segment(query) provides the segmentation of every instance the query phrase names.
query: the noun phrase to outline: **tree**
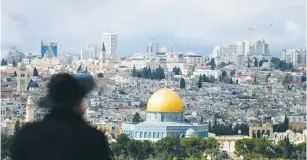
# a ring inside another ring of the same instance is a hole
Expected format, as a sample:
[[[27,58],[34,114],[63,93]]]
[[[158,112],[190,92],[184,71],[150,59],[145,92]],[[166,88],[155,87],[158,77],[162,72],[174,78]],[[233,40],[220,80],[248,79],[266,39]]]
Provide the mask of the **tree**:
[[[17,77],[17,72],[15,71],[14,70],[13,77]]]
[[[12,64],[15,68],[17,65],[15,58],[12,63]]]
[[[118,146],[120,150],[121,150],[124,157],[125,158],[127,158],[129,155],[128,150],[129,146],[128,144],[130,141],[129,137],[125,134],[122,134],[118,135],[116,139],[117,143],[119,146]]]
[[[204,144],[201,139],[202,138],[196,137],[192,137],[190,138],[181,138],[180,141],[180,145],[181,153],[180,157],[183,158],[193,157],[194,158],[201,158],[203,154],[203,150],[205,149]]]
[[[80,64],[78,68],[77,67],[77,72],[79,72],[83,69],[82,68]]]
[[[214,76],[210,76],[209,81],[211,83],[215,83],[216,80]]]
[[[301,78],[301,82],[306,82],[306,75],[303,75]]]
[[[224,68],[226,66],[225,62],[221,62],[218,66],[220,67],[218,68]]]
[[[221,151],[223,152],[218,152],[217,156],[216,157],[217,160],[224,160],[229,159],[229,156],[226,151]]]
[[[1,66],[6,66],[7,64],[7,62],[3,57],[1,61]]]
[[[293,76],[290,74],[286,74],[283,80],[283,84],[286,85],[293,80]]]
[[[161,139],[155,143],[155,149],[157,154],[161,159],[170,160],[178,155],[179,155],[180,151],[180,141],[179,137],[171,137],[167,136],[167,137]]]
[[[258,67],[258,61],[256,57],[254,57],[254,67]]]
[[[116,142],[114,142],[110,144],[110,147],[112,151],[113,152],[115,157],[116,157],[117,160],[119,159],[119,155],[120,157],[122,153],[121,146],[121,145]]]
[[[233,69],[230,73],[230,76],[233,77],[235,75],[236,71],[234,70]]]
[[[222,70],[222,76],[224,79],[227,75],[227,72],[224,70]]]
[[[173,69],[174,76],[175,75],[181,75],[181,71],[180,68],[175,66]]]
[[[288,159],[290,159],[292,154],[294,150],[294,146],[290,143],[290,141],[288,137],[285,137],[285,138],[279,141],[278,140],[277,146],[280,151],[282,157]]]
[[[132,77],[137,77],[137,72],[134,64],[132,72]]]
[[[202,76],[200,74],[198,82],[198,88],[202,88]]]
[[[214,70],[216,66],[215,61],[215,59],[213,57],[210,62],[210,69],[213,70]]]
[[[180,80],[180,88],[183,89],[185,88],[185,81],[182,77]]]
[[[11,156],[11,151],[13,140],[13,136],[9,135],[1,134],[1,159],[4,159]]]
[[[133,123],[139,123],[143,121],[142,118],[141,118],[139,113],[137,112],[136,112],[132,120]]]
[[[263,60],[260,60],[259,63],[260,68],[263,64]]]
[[[99,78],[103,78],[104,77],[103,73],[98,73],[97,76]]]
[[[14,135],[20,130],[21,126],[19,119],[17,119],[14,127]]]

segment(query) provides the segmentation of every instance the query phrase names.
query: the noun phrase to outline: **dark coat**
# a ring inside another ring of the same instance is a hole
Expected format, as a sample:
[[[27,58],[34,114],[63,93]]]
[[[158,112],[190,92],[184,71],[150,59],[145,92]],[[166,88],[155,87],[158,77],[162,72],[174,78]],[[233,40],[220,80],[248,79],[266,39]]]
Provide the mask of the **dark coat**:
[[[54,112],[46,116],[42,121],[29,124],[26,124],[15,136],[12,149],[12,160],[110,160],[109,150],[109,146],[103,133],[92,127],[84,121],[82,117],[74,113],[58,113]]]

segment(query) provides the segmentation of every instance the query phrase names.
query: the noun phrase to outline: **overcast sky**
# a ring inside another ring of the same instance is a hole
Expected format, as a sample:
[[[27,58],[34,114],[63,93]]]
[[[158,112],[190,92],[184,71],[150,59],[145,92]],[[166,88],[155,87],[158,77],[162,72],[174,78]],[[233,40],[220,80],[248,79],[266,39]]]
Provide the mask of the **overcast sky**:
[[[40,40],[51,40],[63,45],[64,52],[78,52],[88,44],[100,44],[101,33],[109,31],[119,34],[119,56],[131,56],[136,52],[145,51],[145,47],[149,42],[149,35],[155,34],[158,42],[160,42],[160,47],[165,46],[169,47],[173,40],[175,51],[194,51],[203,55],[208,55],[212,50],[214,46],[235,43],[239,40],[249,39],[254,40],[263,38],[271,45],[271,49],[274,54],[279,56],[279,51],[283,48],[306,48],[306,0],[185,0],[68,0],[3,0],[1,8],[2,13],[1,22],[1,51],[4,56],[11,45],[15,45],[24,52],[40,53]],[[251,33],[248,29],[250,25],[257,28]],[[278,21],[282,22],[279,24],[275,23]],[[269,25],[272,21],[273,25]]]

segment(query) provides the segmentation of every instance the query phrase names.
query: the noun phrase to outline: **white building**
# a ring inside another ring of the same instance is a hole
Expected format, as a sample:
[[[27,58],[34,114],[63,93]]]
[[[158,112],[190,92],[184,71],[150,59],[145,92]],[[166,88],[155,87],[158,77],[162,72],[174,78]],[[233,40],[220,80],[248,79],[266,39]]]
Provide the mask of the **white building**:
[[[112,58],[110,59],[115,59],[118,55],[117,56],[118,50],[118,46],[117,42],[118,38],[117,34],[113,33],[103,33],[101,37],[102,43],[104,43],[106,51],[107,58],[108,57]]]
[[[81,52],[81,56],[80,54],[81,60],[95,59],[99,58],[100,51],[100,47],[99,47],[96,45],[86,45],[85,49],[82,49]]]
[[[205,63],[205,57],[204,57],[200,55],[185,55],[184,58],[186,63],[198,65],[205,65],[206,61]]]
[[[301,65],[306,64],[306,50],[302,49],[293,49],[291,50],[287,49],[283,49],[282,51],[281,60],[283,60],[287,63],[291,63],[295,66],[297,66]]]
[[[268,44],[263,40],[257,40],[255,46],[255,54],[262,55],[266,55],[270,54],[269,45],[270,44]]]

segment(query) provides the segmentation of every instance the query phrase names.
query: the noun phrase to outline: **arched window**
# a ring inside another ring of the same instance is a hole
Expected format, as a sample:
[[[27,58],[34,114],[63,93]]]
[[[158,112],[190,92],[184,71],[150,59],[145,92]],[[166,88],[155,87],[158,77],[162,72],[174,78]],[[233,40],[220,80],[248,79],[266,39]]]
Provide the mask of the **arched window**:
[[[165,134],[164,136],[164,132],[162,132],[162,138],[164,138]]]
[[[157,133],[157,138],[162,138],[160,136],[160,132]]]
[[[148,133],[148,138],[153,138],[151,136],[151,132]]]
[[[149,138],[147,136],[147,132],[144,132],[144,138]]]
[[[138,132],[136,130],[134,137],[137,138],[138,138],[137,135],[138,137]]]
[[[143,138],[143,132],[140,132],[140,136],[138,137]]]
[[[153,132],[153,138],[156,138],[156,132]]]

